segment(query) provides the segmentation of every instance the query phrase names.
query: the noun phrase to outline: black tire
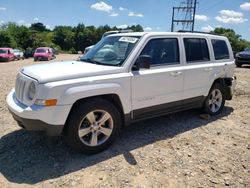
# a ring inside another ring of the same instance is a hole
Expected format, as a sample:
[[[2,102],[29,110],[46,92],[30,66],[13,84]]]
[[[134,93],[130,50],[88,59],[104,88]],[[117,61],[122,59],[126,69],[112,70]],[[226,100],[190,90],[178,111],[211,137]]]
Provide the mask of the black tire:
[[[37,58],[34,58],[35,63],[37,60]]]
[[[203,111],[208,114],[212,115],[216,115],[222,112],[223,109],[225,104],[225,97],[223,91],[223,89],[221,85],[217,83],[215,83],[211,88],[208,95],[205,100],[203,107]],[[219,104],[221,105],[218,105]]]
[[[121,127],[121,119],[120,114],[116,108],[113,104],[103,99],[96,98],[82,103],[81,103],[72,111],[66,125],[66,133],[65,137],[68,144],[70,146],[77,151],[81,153],[88,154],[93,154],[101,152],[109,147],[114,141],[118,135],[120,131]],[[105,116],[104,115],[108,114],[109,119],[105,120],[104,124],[102,126],[98,121],[102,119],[100,118]],[[108,136],[102,132],[102,128],[106,129],[108,128],[104,126],[110,126],[112,122],[112,128],[108,127],[109,132],[110,131]],[[87,115],[94,113],[94,123],[91,123],[87,117]],[[88,133],[84,133],[84,136],[79,136],[79,129],[84,130],[88,129]],[[94,126],[99,126],[98,130],[94,130]],[[96,134],[96,142],[92,142],[94,137]],[[98,146],[98,141],[98,140],[100,137],[100,142]],[[91,143],[97,143],[96,145]],[[102,114],[100,113],[105,112]]]
[[[235,63],[236,65],[236,67],[242,67],[242,64],[237,62]]]

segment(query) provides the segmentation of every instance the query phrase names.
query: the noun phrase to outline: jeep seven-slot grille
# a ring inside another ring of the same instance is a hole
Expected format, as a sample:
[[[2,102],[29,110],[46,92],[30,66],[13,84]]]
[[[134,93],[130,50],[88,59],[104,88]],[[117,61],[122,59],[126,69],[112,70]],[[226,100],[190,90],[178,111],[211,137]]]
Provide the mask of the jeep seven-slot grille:
[[[16,98],[21,102],[25,101],[24,100],[24,95],[26,82],[25,77],[21,76],[23,75],[18,74],[16,80],[15,86],[15,90]]]

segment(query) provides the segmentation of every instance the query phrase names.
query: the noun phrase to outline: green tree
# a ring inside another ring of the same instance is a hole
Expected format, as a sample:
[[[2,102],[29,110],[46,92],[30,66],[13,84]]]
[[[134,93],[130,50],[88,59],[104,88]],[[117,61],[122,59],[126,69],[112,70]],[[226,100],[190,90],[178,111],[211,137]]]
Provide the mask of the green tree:
[[[16,47],[16,44],[13,38],[7,31],[0,30],[0,47]]]
[[[60,46],[62,50],[70,50],[73,46],[74,48],[74,32],[72,31],[72,27],[68,26],[56,26],[54,30],[54,36],[53,41],[55,44]]]
[[[37,23],[35,23],[31,24],[31,25],[30,29],[33,30],[40,32],[42,32],[49,31],[43,23],[39,22]]]
[[[27,27],[23,26],[19,26],[15,32],[16,33],[15,35],[15,39],[17,43],[17,45],[18,47],[26,50],[29,47],[33,47],[33,41],[31,35],[32,34],[30,30]]]

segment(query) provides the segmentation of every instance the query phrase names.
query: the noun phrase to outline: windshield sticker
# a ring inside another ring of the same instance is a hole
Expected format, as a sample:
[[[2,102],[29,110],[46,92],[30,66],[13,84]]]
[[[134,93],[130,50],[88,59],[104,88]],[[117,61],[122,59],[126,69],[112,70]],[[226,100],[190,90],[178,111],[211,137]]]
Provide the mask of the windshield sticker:
[[[122,42],[135,43],[138,41],[138,38],[132,37],[122,37],[118,40]]]

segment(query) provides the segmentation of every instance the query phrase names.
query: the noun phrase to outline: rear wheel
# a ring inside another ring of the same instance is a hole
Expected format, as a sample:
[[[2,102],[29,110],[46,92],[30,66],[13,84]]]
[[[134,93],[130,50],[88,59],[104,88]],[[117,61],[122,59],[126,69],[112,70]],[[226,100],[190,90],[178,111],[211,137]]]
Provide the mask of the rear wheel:
[[[91,154],[98,153],[104,150],[110,146],[118,135],[121,127],[121,120],[120,115],[118,111],[113,104],[103,99],[94,99],[80,104],[75,108],[71,114],[67,123],[66,138],[69,145],[73,148],[79,152],[86,154]]]
[[[225,104],[225,98],[223,92],[222,86],[220,84],[216,83],[212,86],[212,87],[209,92],[209,94],[206,99],[204,103],[203,110],[207,113],[211,115],[216,115],[222,112],[223,109]]]

